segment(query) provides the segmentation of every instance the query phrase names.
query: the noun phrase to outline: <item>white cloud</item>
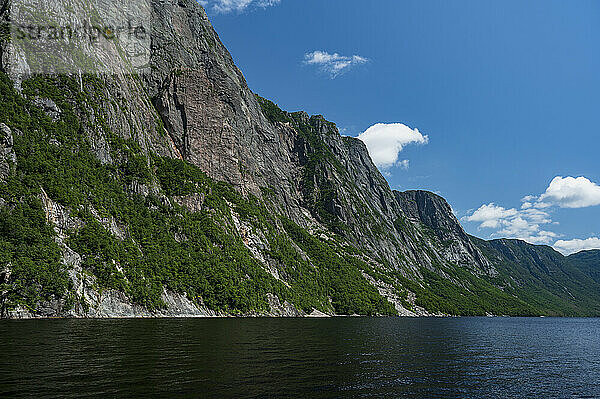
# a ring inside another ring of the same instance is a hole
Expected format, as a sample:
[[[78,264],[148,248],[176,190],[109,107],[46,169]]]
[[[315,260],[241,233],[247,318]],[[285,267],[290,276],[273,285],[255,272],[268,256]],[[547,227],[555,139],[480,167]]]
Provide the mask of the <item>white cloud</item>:
[[[486,228],[498,230],[492,234],[492,237],[501,237],[521,239],[534,244],[546,244],[559,236],[555,233],[541,229],[541,225],[553,223],[548,213],[538,209],[526,209],[518,210],[514,208],[508,209],[491,203],[482,206],[470,214],[462,219],[466,221],[480,223],[479,228]]]
[[[515,238],[523,240],[533,244],[547,244],[558,237],[558,234],[550,231],[542,230],[539,224],[535,222],[535,220],[528,218],[527,215],[520,215],[509,220],[503,221],[504,228],[494,234],[499,237],[504,237]]]
[[[592,237],[584,240],[580,239],[566,240],[557,240],[553,247],[558,251],[565,255],[569,255],[583,250],[600,249],[600,238]]]
[[[565,177],[557,176],[552,181],[544,194],[540,195],[535,207],[541,208],[555,205],[564,208],[581,208],[600,205],[600,186],[584,177]]]
[[[538,209],[534,209],[528,208],[530,209],[523,209],[518,212],[523,217],[532,222],[540,224],[548,224],[553,223],[549,213],[545,211]]]
[[[358,55],[348,56],[343,56],[337,53],[331,54],[324,51],[313,51],[313,52],[305,54],[304,62],[308,65],[313,65],[318,67],[322,71],[330,75],[332,79],[347,71],[349,69],[354,66],[367,63],[369,60],[366,58]]]
[[[480,227],[487,228],[495,228],[499,227],[502,221],[516,216],[518,213],[516,209],[507,209],[497,206],[493,203],[487,205],[483,205],[469,216],[465,217],[465,220],[473,222],[481,223]]]
[[[525,236],[518,236],[514,237],[535,245],[547,245],[551,243],[555,239],[560,236],[554,232],[541,230],[530,236],[523,235]]]
[[[410,165],[408,160],[398,162],[399,154],[407,144],[427,144],[429,139],[420,133],[418,129],[413,129],[401,123],[385,124],[380,123],[372,126],[358,136],[358,139],[364,142],[375,165],[384,170],[388,169],[395,165],[406,168]]]
[[[560,236],[556,233],[542,229],[542,225],[559,225],[551,219],[550,214],[555,207],[568,208],[580,208],[600,205],[600,186],[584,177],[564,177],[558,176],[553,179],[544,193],[538,196],[530,195],[526,196],[521,199],[522,204],[519,210],[514,208],[506,209],[491,203],[487,205],[483,205],[469,216],[463,218],[462,220],[479,223],[479,228],[486,228],[498,230],[490,235],[494,237],[518,238],[534,244],[548,244]],[[593,239],[568,241],[558,240],[555,244],[555,249],[563,245],[595,245]]]
[[[233,12],[241,12],[245,11],[248,7],[253,6],[264,8],[276,5],[280,3],[280,0],[199,0],[199,2],[203,7],[209,8],[214,12],[223,14]]]
[[[408,170],[410,166],[410,161],[406,159],[407,160],[403,160],[399,162],[398,161],[398,166],[401,168],[405,170]]]

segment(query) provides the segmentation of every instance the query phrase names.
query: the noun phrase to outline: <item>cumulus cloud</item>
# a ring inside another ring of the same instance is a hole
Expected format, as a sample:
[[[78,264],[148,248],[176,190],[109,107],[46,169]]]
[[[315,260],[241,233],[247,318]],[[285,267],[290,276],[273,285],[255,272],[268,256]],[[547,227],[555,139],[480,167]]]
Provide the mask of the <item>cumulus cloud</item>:
[[[499,237],[505,237],[521,239],[533,244],[547,244],[557,238],[558,234],[546,230],[542,230],[539,224],[525,215],[519,215],[519,216],[504,222],[504,228],[494,234]]]
[[[210,9],[214,12],[224,14],[234,12],[243,12],[249,7],[253,6],[263,8],[276,5],[280,3],[280,0],[199,0],[199,3],[204,7]]]
[[[600,205],[600,186],[586,178],[582,176],[577,178],[571,177],[565,177],[557,176],[551,182],[545,193],[540,196],[537,201],[536,206],[541,208],[555,205],[564,208],[581,208]]]
[[[524,209],[518,210],[514,208],[507,209],[492,203],[482,206],[462,219],[471,222],[479,223],[479,228],[494,229],[498,231],[492,233],[492,237],[501,237],[521,239],[534,244],[547,244],[559,236],[555,233],[541,229],[541,225],[553,223],[548,213],[538,209]]]
[[[480,227],[489,228],[498,228],[503,220],[516,216],[518,213],[516,209],[508,209],[498,206],[493,203],[487,205],[483,205],[478,209],[473,212],[473,214],[465,218],[468,221],[481,223]]]
[[[581,208],[600,205],[600,186],[584,177],[564,177],[558,176],[553,179],[544,193],[538,196],[529,195],[522,198],[520,209],[507,209],[492,203],[482,206],[462,219],[466,221],[479,223],[479,229],[485,228],[497,230],[490,237],[501,237],[522,239],[534,244],[548,244],[560,237],[558,234],[547,230],[543,230],[543,225],[559,224],[553,221],[550,214],[556,207],[565,208]],[[554,244],[555,248],[560,248],[562,252],[571,251],[570,246],[577,248],[582,245],[596,245],[594,238],[584,240],[573,240],[569,241],[559,240]]]
[[[600,238],[596,237],[592,237],[587,239],[560,240],[556,241],[553,247],[558,251],[564,254],[564,255],[568,255],[579,252],[583,250],[600,249]]]
[[[334,79],[354,66],[364,64],[370,61],[366,58],[358,55],[348,56],[344,56],[337,53],[331,54],[325,51],[314,51],[309,53],[305,54],[304,60],[305,64],[316,66],[322,71],[330,75],[331,78]]]
[[[405,168],[409,168],[409,160],[404,160],[399,163],[399,154],[407,144],[428,144],[428,136],[421,134],[418,129],[413,129],[401,123],[385,124],[380,123],[372,126],[358,136],[359,139],[364,142],[375,165],[384,170],[388,169],[395,165]]]

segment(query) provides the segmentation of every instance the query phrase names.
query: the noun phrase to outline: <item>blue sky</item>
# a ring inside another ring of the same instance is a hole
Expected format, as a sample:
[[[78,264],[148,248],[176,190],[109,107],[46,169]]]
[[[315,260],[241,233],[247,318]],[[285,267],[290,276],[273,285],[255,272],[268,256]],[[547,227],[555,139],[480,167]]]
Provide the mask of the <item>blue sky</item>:
[[[214,26],[246,78],[251,89],[289,111],[301,110],[322,115],[336,123],[344,135],[363,136],[393,189],[425,189],[439,193],[448,200],[468,232],[483,238],[514,237],[551,245],[565,253],[600,245],[600,1],[413,1],[381,0],[369,2],[350,0],[208,0],[204,2]]]

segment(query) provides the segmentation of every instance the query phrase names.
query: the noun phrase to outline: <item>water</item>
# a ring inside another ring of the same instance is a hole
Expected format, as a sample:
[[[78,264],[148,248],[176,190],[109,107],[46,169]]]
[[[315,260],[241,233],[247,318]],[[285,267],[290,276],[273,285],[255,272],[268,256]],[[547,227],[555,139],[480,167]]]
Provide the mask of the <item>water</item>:
[[[100,397],[155,397],[330,398],[347,397],[434,398],[438,397],[475,398],[501,397],[506,398],[600,398],[600,319],[508,318],[407,319],[399,318],[335,318],[331,319],[209,319],[159,320],[68,320],[0,321],[0,397]]]

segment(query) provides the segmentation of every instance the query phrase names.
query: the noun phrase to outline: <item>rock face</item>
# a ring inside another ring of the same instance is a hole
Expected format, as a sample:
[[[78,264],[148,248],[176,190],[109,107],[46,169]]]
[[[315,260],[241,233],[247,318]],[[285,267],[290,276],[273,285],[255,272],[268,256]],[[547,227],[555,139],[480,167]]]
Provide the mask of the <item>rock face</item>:
[[[287,126],[273,126],[264,115],[256,97],[248,87],[244,78],[212,27],[204,10],[192,0],[152,2],[155,17],[152,36],[153,50],[151,55],[152,73],[144,75],[152,101],[161,116],[169,136],[182,159],[198,166],[212,178],[230,183],[244,194],[262,195],[262,188],[272,190],[277,201],[273,205],[295,220],[301,220],[303,216],[298,196],[300,171],[294,148],[297,133]]]
[[[131,0],[122,11],[148,24],[137,42],[108,41],[99,46],[84,45],[79,52],[66,53],[58,63],[37,60],[39,51],[25,51],[20,42],[1,41],[2,69],[18,93],[2,90],[18,104],[25,117],[0,120],[0,183],[12,177],[31,191],[0,198],[0,210],[8,222],[0,225],[0,237],[16,249],[23,239],[10,232],[16,210],[28,203],[35,217],[37,200],[51,233],[40,227],[47,253],[61,252],[60,267],[51,263],[46,268],[67,277],[63,286],[32,269],[26,253],[10,252],[6,265],[0,264],[1,313],[8,317],[174,317],[240,315],[290,316],[348,314],[396,314],[407,316],[454,314],[600,314],[600,298],[572,287],[578,280],[592,290],[597,284],[584,273],[575,272],[560,256],[543,248],[482,241],[466,235],[445,199],[424,191],[394,192],[374,165],[363,142],[340,135],[335,124],[303,112],[288,113],[253,93],[212,27],[204,10],[195,0]],[[37,0],[20,0],[11,6],[4,0],[0,2],[4,22],[17,7],[19,16],[55,15],[62,22],[96,14],[102,19],[118,19],[114,9],[93,1],[72,2]],[[14,151],[13,137],[17,127],[25,129],[19,147],[49,144],[54,163],[35,168],[25,152]],[[52,171],[68,172],[78,167],[96,179],[73,191],[74,182]],[[33,43],[43,56],[61,50],[60,45]],[[39,76],[61,87],[61,95],[46,89]],[[94,167],[86,169],[70,156],[76,152]],[[48,294],[38,298],[22,286],[34,287]],[[61,137],[61,129],[77,124],[70,137]],[[546,296],[535,296],[535,289],[542,287]],[[21,121],[33,117],[34,127]],[[535,272],[525,270],[534,263]],[[162,222],[151,226],[154,217]],[[67,144],[73,151],[62,152]]]
[[[450,205],[441,197],[430,192],[413,190],[404,192],[394,192],[397,200],[410,221],[420,223],[428,227],[443,244],[442,252],[445,259],[471,269],[476,273],[484,273],[494,276],[498,274],[493,266],[471,240],[469,236],[465,233],[455,216]]]
[[[4,181],[8,177],[10,173],[12,168],[16,167],[16,161],[17,163],[16,155],[13,148],[13,137],[11,129],[6,125],[4,123],[0,123],[0,181]]]
[[[396,231],[394,221],[404,218],[403,212],[384,178],[372,162],[365,145],[356,139],[340,136],[336,126],[319,116],[311,117],[305,113],[289,114],[286,120],[270,121],[263,115],[262,107],[211,26],[206,14],[191,1],[180,2],[153,2],[156,23],[153,29],[152,73],[146,76],[152,99],[181,157],[198,166],[213,178],[231,183],[243,193],[261,195],[261,189],[267,188],[274,191],[274,207],[299,224],[309,227],[313,221],[306,218],[306,212],[323,225],[329,217],[347,228],[345,236],[360,247],[377,253],[395,267],[418,273],[412,265],[432,262],[412,243],[421,239],[417,230]],[[484,273],[489,267],[479,256],[471,257],[463,261]],[[308,163],[311,156],[323,155],[324,159],[316,166]],[[457,255],[449,253],[448,261],[457,261]],[[469,241],[463,231],[460,239]],[[325,209],[319,214],[316,207]]]

